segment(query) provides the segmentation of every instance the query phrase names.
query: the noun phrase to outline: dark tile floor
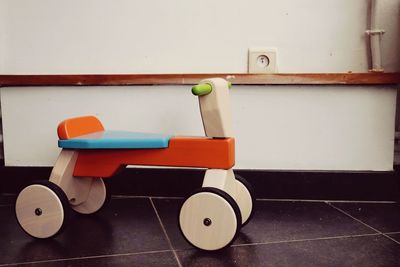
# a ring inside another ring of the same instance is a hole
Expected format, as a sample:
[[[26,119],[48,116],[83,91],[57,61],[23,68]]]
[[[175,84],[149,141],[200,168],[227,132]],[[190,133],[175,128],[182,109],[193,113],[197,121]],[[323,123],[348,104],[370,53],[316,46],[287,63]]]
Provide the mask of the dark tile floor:
[[[376,203],[258,200],[254,217],[241,231],[237,239],[230,247],[218,252],[204,252],[194,249],[184,240],[179,231],[177,223],[177,215],[182,199],[162,198],[114,197],[106,208],[96,215],[90,216],[74,215],[65,231],[52,240],[35,240],[27,235],[19,228],[14,215],[13,196],[0,196],[0,266],[124,266],[353,266],[400,266],[400,207],[394,203],[384,202]]]

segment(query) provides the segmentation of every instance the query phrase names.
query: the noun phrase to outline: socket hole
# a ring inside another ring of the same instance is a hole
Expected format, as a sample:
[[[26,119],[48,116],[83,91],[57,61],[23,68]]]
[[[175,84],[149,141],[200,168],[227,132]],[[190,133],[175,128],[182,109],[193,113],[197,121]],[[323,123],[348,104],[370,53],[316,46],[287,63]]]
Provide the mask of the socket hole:
[[[257,66],[263,68],[267,68],[270,62],[269,58],[265,55],[260,55],[259,57],[258,55],[256,62]]]

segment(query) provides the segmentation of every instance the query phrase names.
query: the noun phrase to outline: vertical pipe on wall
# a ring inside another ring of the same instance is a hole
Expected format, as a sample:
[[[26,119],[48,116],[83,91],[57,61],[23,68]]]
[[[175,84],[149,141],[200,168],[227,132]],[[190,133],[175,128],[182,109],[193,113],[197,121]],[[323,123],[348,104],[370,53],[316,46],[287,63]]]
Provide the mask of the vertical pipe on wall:
[[[381,44],[382,40],[382,36],[385,31],[381,29],[379,29],[378,24],[378,0],[371,0],[370,5],[370,30],[366,31],[370,38],[371,61],[371,67],[368,71],[377,72],[383,72],[384,70],[382,65]]]

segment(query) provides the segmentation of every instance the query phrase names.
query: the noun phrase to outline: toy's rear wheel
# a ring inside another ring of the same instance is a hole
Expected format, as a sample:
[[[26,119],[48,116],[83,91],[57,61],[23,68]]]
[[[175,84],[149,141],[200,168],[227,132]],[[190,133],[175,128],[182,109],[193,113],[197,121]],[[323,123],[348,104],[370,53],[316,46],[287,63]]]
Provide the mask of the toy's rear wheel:
[[[235,175],[236,180],[236,184],[237,196],[236,200],[240,209],[242,218],[242,226],[246,225],[250,220],[251,219],[254,212],[255,200],[255,195],[254,190],[250,184],[242,177],[239,175]]]
[[[71,205],[71,208],[75,211],[81,214],[92,214],[97,212],[103,208],[109,200],[111,195],[103,179],[99,178],[91,178],[93,179],[91,184],[89,194],[88,192],[88,197],[86,201],[78,205]],[[81,178],[84,179],[86,178]]]
[[[190,244],[200,249],[212,251],[221,249],[231,244],[234,240],[238,231],[241,226],[241,218],[240,211],[235,201],[224,191],[215,188],[205,187],[197,191],[188,197],[183,204],[180,210],[179,217],[179,226],[183,235]]]
[[[48,181],[41,181],[33,183],[22,190],[17,197],[15,208],[17,220],[22,229],[31,236],[43,239],[52,237],[58,234],[63,228],[69,217],[70,209],[67,197],[61,188],[54,184]]]

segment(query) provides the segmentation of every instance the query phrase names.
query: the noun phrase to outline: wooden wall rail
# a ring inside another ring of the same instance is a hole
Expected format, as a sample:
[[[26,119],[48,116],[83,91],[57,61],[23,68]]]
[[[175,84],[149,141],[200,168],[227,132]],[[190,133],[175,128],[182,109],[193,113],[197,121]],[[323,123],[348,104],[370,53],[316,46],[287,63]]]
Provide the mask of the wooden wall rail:
[[[200,74],[105,74],[61,75],[0,75],[0,87],[19,86],[113,86],[136,85],[179,85],[194,84],[205,78],[216,77],[228,78],[233,84],[250,85],[313,85],[362,85],[385,84],[400,84],[400,72],[394,73],[319,73],[291,74],[287,73],[273,74]]]

